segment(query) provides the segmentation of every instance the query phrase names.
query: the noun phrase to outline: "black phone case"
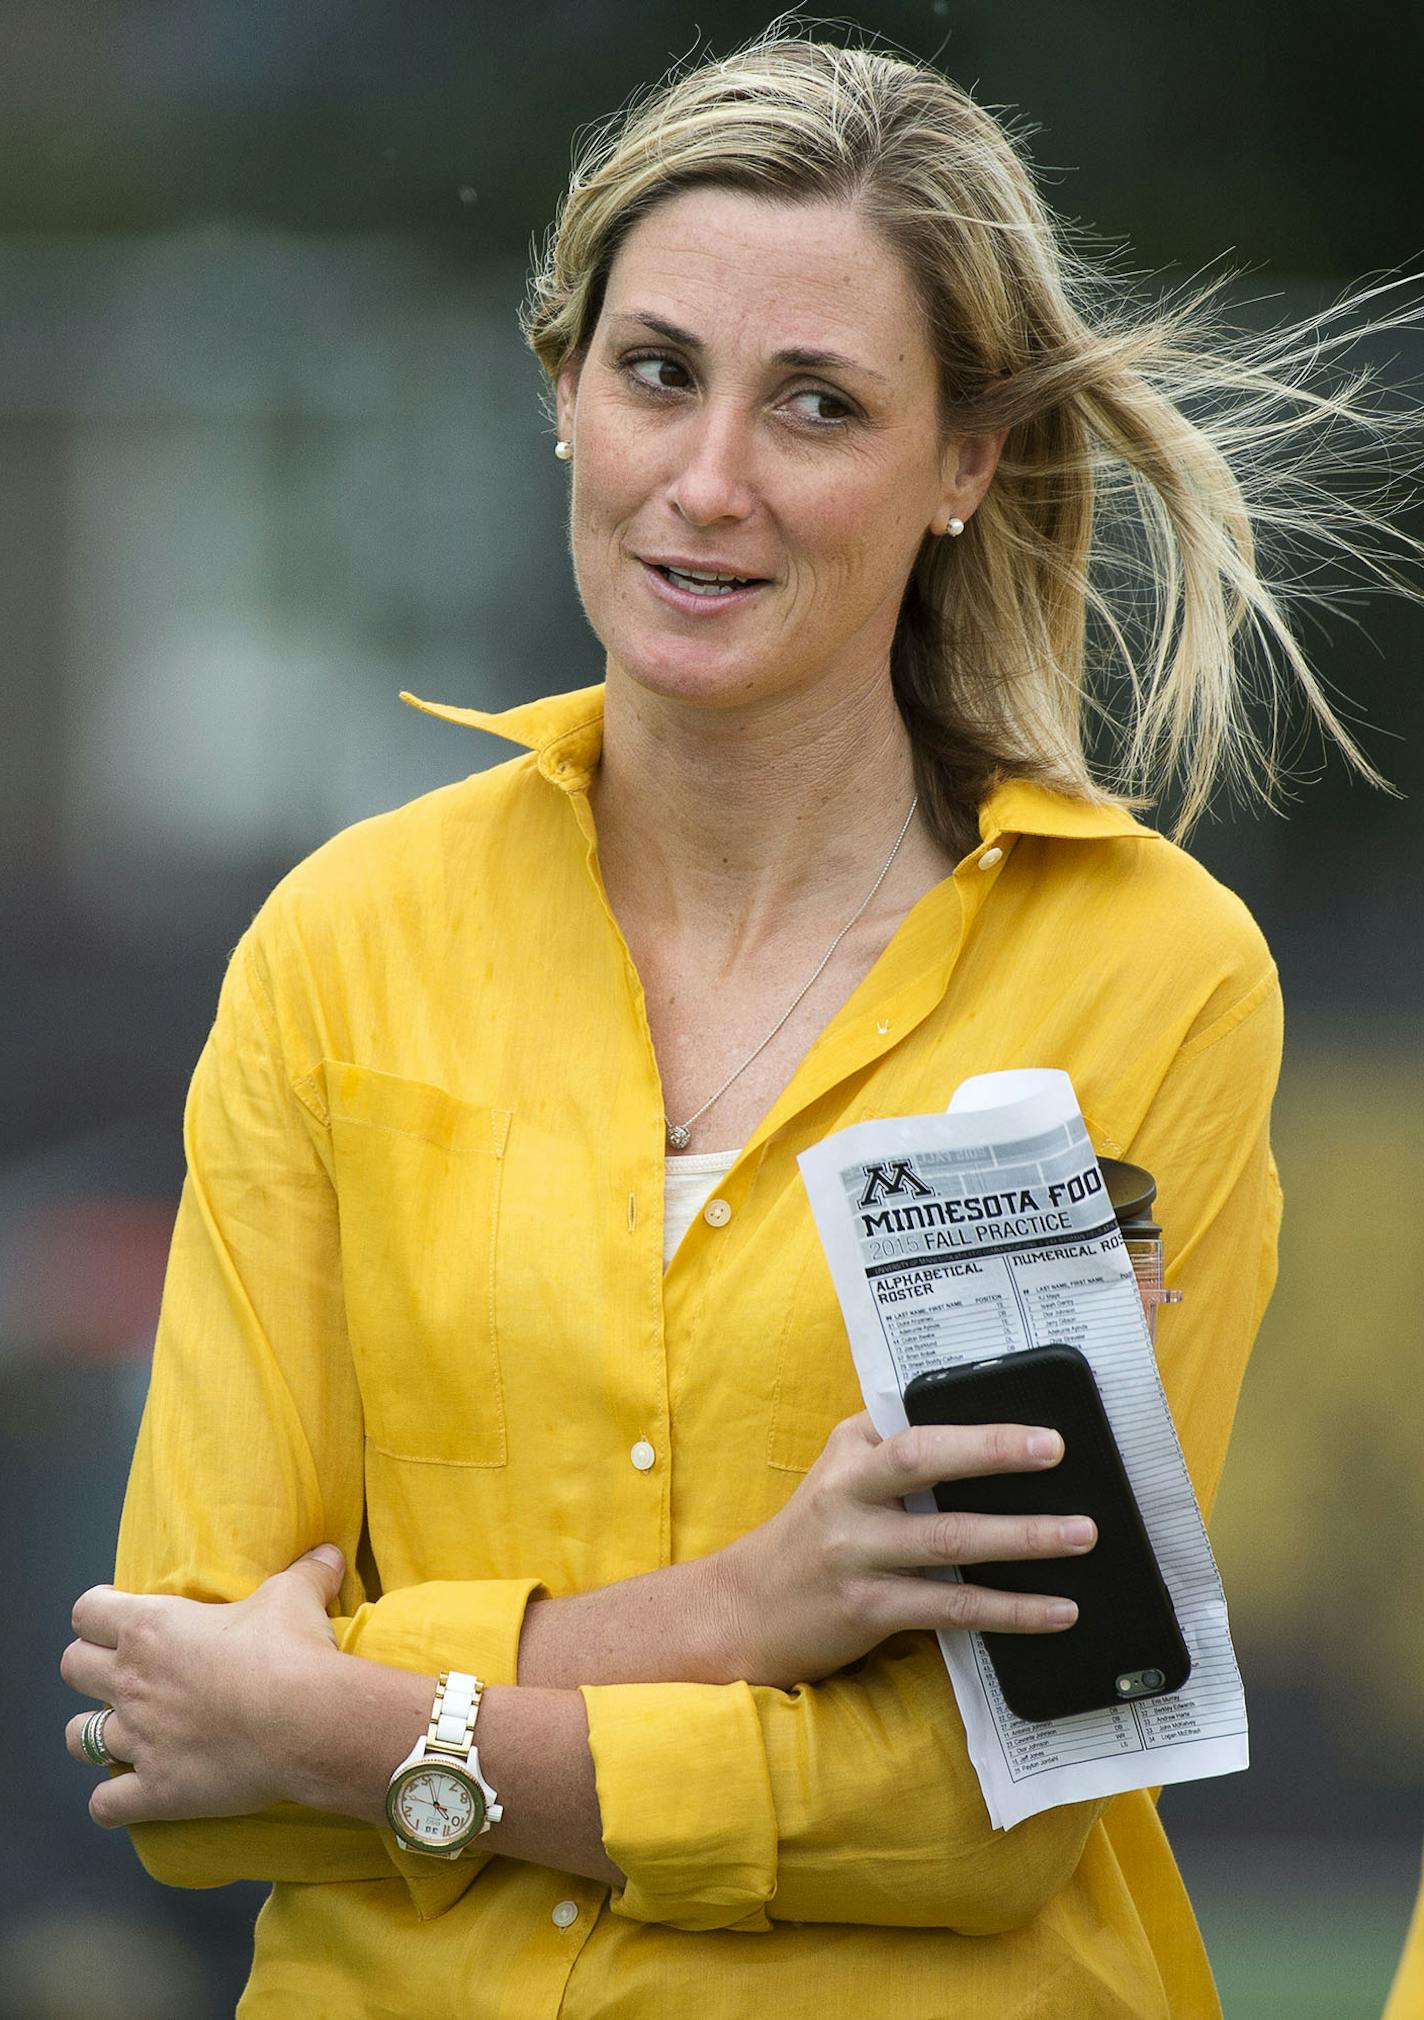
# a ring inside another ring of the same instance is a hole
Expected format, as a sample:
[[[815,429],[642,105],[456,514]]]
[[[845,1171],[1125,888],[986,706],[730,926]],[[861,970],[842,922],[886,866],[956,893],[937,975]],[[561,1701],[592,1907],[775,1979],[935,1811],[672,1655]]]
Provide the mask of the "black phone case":
[[[1061,1594],[1076,1601],[1080,1614],[1071,1628],[1042,1636],[986,1632],[981,1638],[1009,1707],[1023,1719],[1044,1720],[1180,1690],[1190,1674],[1190,1659],[1087,1359],[1071,1345],[1050,1345],[915,1376],[904,1393],[906,1411],[911,1423],[1013,1423],[1056,1428],[1064,1438],[1064,1455],[1058,1466],[1032,1473],[988,1475],[942,1483],[933,1492],[941,1510],[997,1514],[1088,1514],[1098,1526],[1098,1542],[1085,1556],[990,1562],[963,1567],[968,1582],[1029,1593]]]

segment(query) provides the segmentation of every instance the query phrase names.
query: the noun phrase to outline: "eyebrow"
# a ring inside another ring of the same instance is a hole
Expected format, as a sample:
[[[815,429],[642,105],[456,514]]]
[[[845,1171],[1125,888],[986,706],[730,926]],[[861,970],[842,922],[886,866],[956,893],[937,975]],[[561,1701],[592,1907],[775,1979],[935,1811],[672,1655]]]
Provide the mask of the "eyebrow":
[[[771,360],[776,365],[811,370],[840,370],[862,375],[880,383],[888,383],[882,374],[848,355],[828,350],[800,347],[794,347],[778,351]],[[705,347],[696,336],[661,318],[646,312],[630,310],[609,319],[614,322],[633,322],[694,353],[700,353]]]

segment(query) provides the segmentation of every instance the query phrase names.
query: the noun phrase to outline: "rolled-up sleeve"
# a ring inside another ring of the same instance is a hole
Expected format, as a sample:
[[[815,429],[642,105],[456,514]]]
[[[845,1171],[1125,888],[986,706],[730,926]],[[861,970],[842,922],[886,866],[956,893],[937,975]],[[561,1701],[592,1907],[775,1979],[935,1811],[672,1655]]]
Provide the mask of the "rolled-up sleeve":
[[[761,1722],[760,1690],[741,1682],[727,1685],[645,1684],[583,1687],[606,1851],[627,1876],[627,1887],[613,1899],[614,1911],[636,1920],[662,1922],[686,1929],[764,1929],[778,1871],[778,1822]]]
[[[1047,1812],[1006,1833],[992,1830],[967,1751],[962,1723],[936,1642],[924,1634],[905,1634],[886,1643],[862,1664],[813,1686],[784,1691],[765,1686],[621,1685],[584,1688],[607,1854],[627,1875],[627,1888],[612,1899],[614,1913],[688,1929],[766,1930],[774,1920],[843,1922],[989,1933],[1026,1922],[1071,1875],[1101,1804],[1082,1804]]]
[[[250,940],[242,943],[229,966],[213,1031],[195,1072],[185,1114],[187,1175],[175,1229],[149,1390],[120,1527],[114,1582],[122,1589],[216,1602],[238,1599],[321,1540],[338,1543],[349,1565],[333,1631],[344,1652],[415,1671],[470,1670],[493,1684],[514,1684],[525,1605],[542,1587],[536,1578],[431,1582],[369,1596],[360,1577],[364,1511],[363,1414],[346,1335],[337,1216],[320,1124],[290,1080]],[[390,1832],[287,1804],[253,1816],[137,1825],[132,1840],[148,1872],[166,1884],[202,1888],[241,1879],[300,1881],[406,1878],[421,1914],[440,1912],[468,1886],[488,1855],[473,1854],[447,1866],[400,1852]]]

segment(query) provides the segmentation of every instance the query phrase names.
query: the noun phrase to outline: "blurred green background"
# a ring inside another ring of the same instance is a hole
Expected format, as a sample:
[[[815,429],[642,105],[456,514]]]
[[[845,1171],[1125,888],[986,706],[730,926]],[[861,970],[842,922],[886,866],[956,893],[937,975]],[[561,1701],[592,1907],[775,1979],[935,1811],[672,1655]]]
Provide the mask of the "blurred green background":
[[[166,1895],[84,1817],[85,1778],[59,1751],[67,1698],[54,1673],[74,1592],[106,1574],[179,1177],[178,1111],[227,952],[276,876],[338,826],[460,774],[469,744],[399,706],[397,689],[491,706],[598,677],[564,558],[561,473],[514,322],[530,245],[551,219],[576,133],[682,57],[727,49],[766,23],[760,8],[621,0],[512,7],[393,0],[6,0],[0,28],[0,573],[8,650],[0,760],[0,1521],[20,1601],[0,1701],[14,1827],[0,1838],[0,2015],[9,2020],[198,2020],[232,2010],[256,1894]],[[1414,803],[1424,768],[1424,615],[1368,600],[1308,631],[1315,658],[1404,798],[1370,792],[1313,756],[1287,820],[1216,810],[1194,846],[1253,906],[1281,959],[1290,1021],[1277,1141],[1288,1203],[1280,1288],[1256,1351],[1214,1527],[1254,1721],[1252,1773],[1167,1792],[1163,1803],[1233,2020],[1375,2020],[1417,1882],[1424,1776],[1419,1710],[1424,1509],[1420,1354],[1424,960],[1416,921],[1424,845]],[[1024,125],[1053,202],[1162,284],[1230,264],[1243,317],[1256,323],[1319,309],[1360,278],[1424,268],[1419,129],[1424,13],[1391,0],[1296,7],[908,0],[837,16],[928,57]],[[1394,386],[1424,378],[1424,324],[1360,348]]]

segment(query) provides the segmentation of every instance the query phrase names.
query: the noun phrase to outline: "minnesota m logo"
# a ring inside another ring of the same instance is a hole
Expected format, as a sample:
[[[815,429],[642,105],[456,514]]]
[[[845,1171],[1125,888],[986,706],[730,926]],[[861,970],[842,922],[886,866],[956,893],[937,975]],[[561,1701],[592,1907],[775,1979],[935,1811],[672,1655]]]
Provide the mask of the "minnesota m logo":
[[[931,1188],[922,1182],[912,1169],[908,1161],[897,1161],[889,1164],[875,1164],[864,1167],[865,1184],[859,1203],[862,1208],[876,1205],[887,1198],[913,1196],[927,1197],[931,1195]]]

